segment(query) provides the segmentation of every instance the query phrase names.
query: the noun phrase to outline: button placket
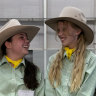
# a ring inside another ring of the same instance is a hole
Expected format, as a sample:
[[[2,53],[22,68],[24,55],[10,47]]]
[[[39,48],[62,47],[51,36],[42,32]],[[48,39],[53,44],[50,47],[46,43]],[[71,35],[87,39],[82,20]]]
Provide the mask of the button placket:
[[[11,79],[12,77],[11,82],[12,82],[11,85],[11,96],[13,96],[15,93],[16,86],[13,85],[16,85],[16,81],[15,74],[15,70],[16,69],[12,68],[12,75]]]
[[[68,93],[69,88],[69,84],[71,76],[72,68],[73,68],[73,64],[72,60],[65,59],[63,62],[64,62],[64,66],[62,70],[62,77],[63,75],[62,84],[63,84],[62,88],[62,92],[63,96],[69,96],[69,91]]]

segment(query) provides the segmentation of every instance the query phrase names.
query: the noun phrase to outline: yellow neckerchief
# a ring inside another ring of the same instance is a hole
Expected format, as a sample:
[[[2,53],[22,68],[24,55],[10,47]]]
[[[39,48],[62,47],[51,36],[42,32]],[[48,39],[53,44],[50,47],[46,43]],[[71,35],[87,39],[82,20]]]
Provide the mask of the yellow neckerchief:
[[[11,67],[16,68],[22,61],[22,59],[21,59],[14,61],[7,56],[5,56],[8,62],[13,64],[13,66]]]
[[[75,48],[71,49],[70,49],[67,47],[63,48],[65,49],[66,53],[68,59],[70,59],[70,58],[72,54],[75,50]]]

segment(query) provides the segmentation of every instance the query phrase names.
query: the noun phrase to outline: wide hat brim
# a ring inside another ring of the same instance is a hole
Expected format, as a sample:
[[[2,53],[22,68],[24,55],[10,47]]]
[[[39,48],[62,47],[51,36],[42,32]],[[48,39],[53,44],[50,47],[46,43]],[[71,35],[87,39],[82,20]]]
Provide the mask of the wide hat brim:
[[[56,30],[57,26],[57,22],[59,21],[63,21],[63,20],[71,22],[77,25],[83,30],[85,39],[88,46],[91,42],[92,44],[92,42],[94,38],[94,34],[91,28],[89,27],[84,23],[80,22],[80,21],[70,17],[59,17],[57,18],[53,18],[45,21],[45,25],[46,24],[51,28],[56,31],[57,29]]]
[[[27,25],[18,25],[16,26],[10,27],[4,30],[0,33],[0,58],[2,57],[1,53],[2,55],[1,51],[1,47],[4,42],[9,38],[17,34],[22,33],[26,33],[29,40],[30,41],[33,39],[40,29],[39,27]]]

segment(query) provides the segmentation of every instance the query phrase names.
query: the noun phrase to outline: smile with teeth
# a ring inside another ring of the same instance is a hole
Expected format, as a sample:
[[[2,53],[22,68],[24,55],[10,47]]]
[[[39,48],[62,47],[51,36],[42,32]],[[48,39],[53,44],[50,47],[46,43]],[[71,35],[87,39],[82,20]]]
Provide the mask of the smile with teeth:
[[[27,48],[30,47],[26,45],[22,47]]]
[[[63,37],[60,37],[61,41],[65,40],[67,38]]]

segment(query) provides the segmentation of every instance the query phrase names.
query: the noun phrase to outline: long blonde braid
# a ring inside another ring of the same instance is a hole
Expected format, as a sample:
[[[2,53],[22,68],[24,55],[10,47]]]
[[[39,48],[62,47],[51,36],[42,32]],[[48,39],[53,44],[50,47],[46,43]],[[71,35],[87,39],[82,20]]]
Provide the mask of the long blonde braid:
[[[64,52],[64,48],[62,47],[60,51],[58,52],[54,61],[53,62],[49,72],[49,77],[50,83],[51,83],[53,87],[55,87],[59,85],[60,85],[61,81],[61,76],[62,62]],[[56,81],[56,86],[54,86],[54,81]]]
[[[71,84],[70,89],[71,92],[76,91],[79,87],[80,89],[80,86],[82,82],[82,77],[84,66],[84,58],[85,50],[86,46],[83,34],[81,34],[79,39],[77,45],[78,46],[75,52],[75,57],[74,66],[72,74],[72,79],[71,82],[72,80]]]

